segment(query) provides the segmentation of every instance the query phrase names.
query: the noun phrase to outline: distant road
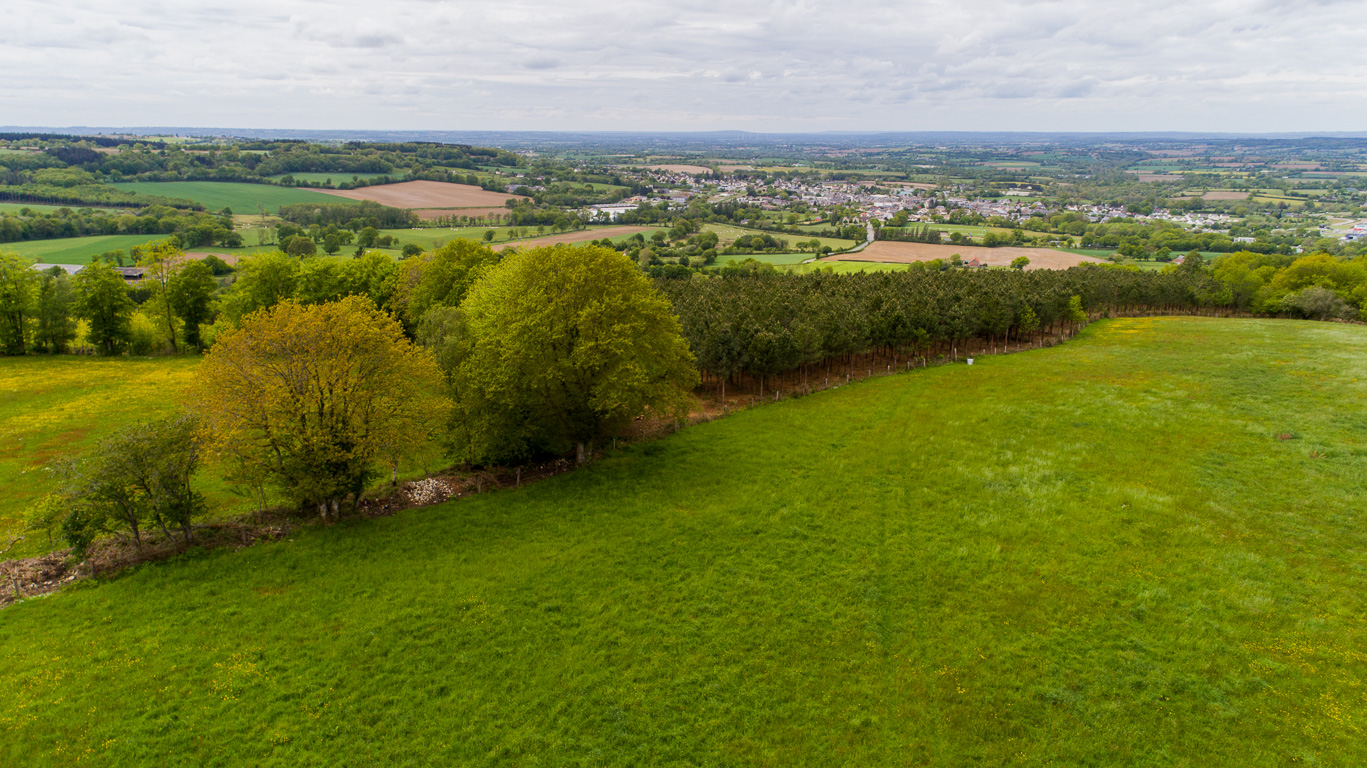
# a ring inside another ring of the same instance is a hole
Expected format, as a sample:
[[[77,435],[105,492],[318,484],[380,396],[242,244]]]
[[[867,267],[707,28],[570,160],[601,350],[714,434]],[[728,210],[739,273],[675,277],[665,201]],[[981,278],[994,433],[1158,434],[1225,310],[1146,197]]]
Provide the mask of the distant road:
[[[875,235],[874,229],[871,222],[867,225],[867,231],[866,240],[845,253],[850,254],[860,252],[870,245],[874,241]]]

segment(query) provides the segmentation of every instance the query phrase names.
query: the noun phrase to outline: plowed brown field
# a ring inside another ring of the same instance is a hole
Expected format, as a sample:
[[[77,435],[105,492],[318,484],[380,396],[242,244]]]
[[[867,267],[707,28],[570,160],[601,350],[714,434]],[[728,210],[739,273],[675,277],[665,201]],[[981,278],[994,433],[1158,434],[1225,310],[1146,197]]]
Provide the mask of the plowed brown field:
[[[446,208],[452,209],[501,207],[510,198],[525,199],[519,196],[484,190],[478,186],[421,180],[383,185],[370,186],[352,190],[331,190],[310,188],[310,190],[354,200],[366,200],[397,208],[425,209]]]
[[[1020,256],[1026,256],[1031,262],[1025,269],[1064,269],[1086,263],[1105,263],[1102,259],[1052,249],[1012,247],[989,248],[977,246],[876,241],[859,253],[832,255],[821,260],[826,261],[859,261],[893,263],[910,263],[942,259],[948,261],[953,254],[959,254],[965,262],[975,257],[982,263],[992,266],[1009,266],[1012,260]]]

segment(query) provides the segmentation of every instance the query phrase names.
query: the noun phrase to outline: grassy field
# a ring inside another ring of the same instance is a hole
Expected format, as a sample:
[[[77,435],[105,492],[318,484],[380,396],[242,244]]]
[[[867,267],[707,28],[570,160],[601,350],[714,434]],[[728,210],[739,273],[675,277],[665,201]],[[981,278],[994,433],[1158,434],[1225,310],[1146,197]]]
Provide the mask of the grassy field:
[[[509,242],[521,242],[531,246],[537,245],[536,227],[489,227],[478,226],[457,228],[433,227],[413,229],[397,229],[381,230],[381,234],[391,235],[399,243],[414,243],[428,250],[456,239],[465,239],[483,242],[486,230],[492,229],[495,234],[492,244],[496,245]],[[518,229],[530,235],[518,238],[510,237],[512,229]],[[614,242],[619,242],[629,239],[630,235],[608,237]],[[588,231],[607,229],[618,225],[608,225],[600,227],[587,227]],[[543,236],[550,237],[556,233],[548,227]],[[382,249],[396,254],[402,252],[400,248]],[[654,230],[643,232],[643,237],[649,238]]]
[[[334,173],[316,172],[301,172],[290,174],[279,174],[268,177],[277,182],[288,176],[292,176],[297,182],[320,183],[331,180],[335,185],[358,178],[367,180],[391,174],[375,173],[361,173],[339,172]]]
[[[102,208],[98,206],[68,206],[22,203],[14,203],[6,202],[0,204],[0,213],[7,213],[17,215],[26,208],[36,213],[46,214],[54,212],[62,208],[66,208],[70,210],[98,210],[119,214],[133,212],[129,209],[122,209]]]
[[[121,250],[127,255],[131,247],[165,239],[169,235],[101,235],[97,236],[16,242],[0,244],[0,252],[11,252],[38,262],[60,264],[88,264],[94,256],[110,251]],[[126,258],[125,264],[132,265]]]
[[[805,241],[818,240],[822,246],[829,246],[836,250],[846,250],[859,242],[836,238],[796,235],[777,232],[766,232],[762,230],[746,228],[722,224],[705,224],[702,231],[715,231],[720,239],[721,246],[725,246],[740,236],[755,234],[768,234],[778,239],[787,240],[790,245],[799,241]]]
[[[97,359],[70,356],[36,357],[0,357],[0,443],[0,506],[0,539],[6,544],[18,532],[26,506],[53,489],[53,479],[42,467],[61,454],[80,452],[122,425],[138,419],[154,418],[171,412],[178,393],[188,386],[197,358],[125,359]],[[218,503],[231,503],[221,481],[206,479],[204,490]],[[24,551],[34,551],[42,542],[33,541]]]
[[[852,262],[829,261],[825,262],[800,263],[781,267],[778,268],[795,273],[804,273],[816,271],[827,271],[837,273],[883,272],[906,271],[909,267],[905,264],[899,264],[875,262]],[[812,258],[808,254],[805,258]]]
[[[78,455],[122,426],[174,414],[180,396],[190,384],[199,359],[194,357],[124,358],[108,359],[72,356],[32,357],[0,357],[0,473],[0,548],[20,533],[27,507],[54,488],[54,479],[43,467],[60,455]],[[198,476],[196,488],[207,496],[213,516],[239,513],[249,506],[232,492],[212,466]],[[32,540],[20,544],[14,552],[31,555],[45,549],[47,541]],[[421,474],[420,463],[400,468],[403,475]],[[438,467],[440,457],[435,454],[424,457]]]
[[[109,185],[114,187],[143,194],[189,199],[205,205],[208,210],[216,212],[226,207],[237,213],[249,214],[257,211],[258,203],[263,204],[270,213],[277,212],[281,205],[304,203],[327,204],[346,204],[352,202],[344,198],[315,191],[261,184],[218,182],[197,182],[127,182]]]
[[[797,264],[815,257],[811,252],[802,253],[795,253],[767,254],[718,254],[716,264],[737,263],[751,259],[776,266]]]
[[[1366,762],[1367,534],[1360,494],[1367,465],[1367,333],[1362,327],[1282,321],[1175,318],[1102,321],[1065,346],[885,378],[739,414],[607,457],[583,471],[532,486],[384,518],[302,531],[286,542],[188,556],[0,611],[0,760],[11,765],[452,765],[1359,765]]]

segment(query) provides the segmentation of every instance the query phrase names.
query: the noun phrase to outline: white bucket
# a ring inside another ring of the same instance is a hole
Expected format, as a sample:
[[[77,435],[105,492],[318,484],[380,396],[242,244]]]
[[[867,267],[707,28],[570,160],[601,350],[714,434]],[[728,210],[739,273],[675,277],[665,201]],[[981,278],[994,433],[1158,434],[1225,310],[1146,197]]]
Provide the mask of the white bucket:
[[[970,357],[971,358],[967,358],[967,365],[973,365],[974,359]]]

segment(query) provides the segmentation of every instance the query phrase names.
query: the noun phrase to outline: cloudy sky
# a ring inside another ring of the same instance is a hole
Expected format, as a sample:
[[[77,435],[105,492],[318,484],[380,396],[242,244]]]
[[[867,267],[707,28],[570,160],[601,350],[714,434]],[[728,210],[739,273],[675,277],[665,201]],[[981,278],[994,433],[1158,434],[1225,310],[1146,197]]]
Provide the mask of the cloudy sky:
[[[791,1],[586,0],[185,1],[5,0],[0,25],[0,125],[198,126],[324,129],[566,130],[1177,130],[1254,132],[1367,129],[1367,52],[1362,4],[1335,0],[1268,2],[1132,0],[1122,3],[1070,0]]]

